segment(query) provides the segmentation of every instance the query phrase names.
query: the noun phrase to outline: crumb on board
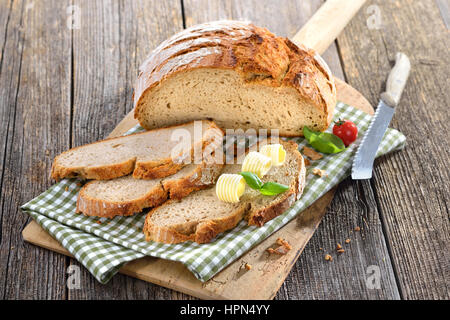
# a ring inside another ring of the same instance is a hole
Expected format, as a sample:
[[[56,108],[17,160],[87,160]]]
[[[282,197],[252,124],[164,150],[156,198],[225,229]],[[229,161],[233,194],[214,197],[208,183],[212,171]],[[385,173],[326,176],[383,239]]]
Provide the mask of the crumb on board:
[[[252,266],[250,264],[246,263],[245,265],[245,269],[247,270],[251,270]]]
[[[308,166],[312,163],[308,160],[310,159],[304,158],[305,167],[306,166]]]
[[[95,222],[98,224],[102,224],[103,223],[99,220]]]
[[[288,250],[292,249],[292,247],[285,239],[281,238],[277,238],[276,242],[278,245],[286,247]]]
[[[68,186],[66,186],[65,189],[66,193],[69,189]]]
[[[337,247],[336,245],[337,250],[342,249],[342,248],[341,244],[337,243]]]
[[[343,253],[346,251],[343,249],[338,249],[337,252],[339,253]]]
[[[82,185],[82,183],[78,182],[75,184],[79,187],[83,186]]]
[[[360,231],[360,227],[358,226],[357,226],[353,229],[356,231]]]
[[[346,239],[345,242],[347,244],[351,242],[351,240],[350,239]]]
[[[287,254],[288,251],[292,249],[292,246],[285,240],[281,238],[279,238],[276,240],[276,244],[280,245],[279,246],[275,248],[268,248],[266,251],[270,254],[274,254],[283,255]]]
[[[314,168],[312,172],[313,172],[313,174],[321,177],[328,176],[328,175],[325,170],[320,169],[318,168]]]
[[[325,258],[326,261],[333,261],[333,259],[331,255],[327,254],[326,254],[324,258]]]
[[[305,146],[302,151],[303,154],[308,157],[312,160],[318,160],[324,157],[323,156],[323,155],[317,152],[313,149]]]

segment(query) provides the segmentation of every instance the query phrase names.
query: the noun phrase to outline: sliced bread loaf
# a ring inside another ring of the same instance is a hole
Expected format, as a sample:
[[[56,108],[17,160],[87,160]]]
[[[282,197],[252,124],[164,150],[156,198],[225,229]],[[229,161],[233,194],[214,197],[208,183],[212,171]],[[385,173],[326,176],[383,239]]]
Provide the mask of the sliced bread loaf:
[[[133,178],[150,179],[168,176],[177,172],[189,162],[187,158],[193,157],[194,149],[196,152],[203,150],[212,143],[222,143],[223,131],[212,121],[202,120],[204,121],[194,121],[181,125],[158,129],[140,133],[108,139],[77,147],[64,152],[55,158],[52,167],[52,177],[56,180],[75,177],[86,179],[106,180],[128,175],[133,172]]]
[[[165,178],[147,180],[141,179],[135,179],[130,175],[110,180],[96,180],[89,182],[82,187],[79,193],[77,201],[77,211],[89,216],[94,216],[111,218],[115,216],[126,216],[141,212],[145,208],[154,207],[160,205],[169,198],[174,198],[179,199],[194,191],[207,187],[215,182],[223,166],[222,164],[214,164],[208,165],[205,162],[197,165],[193,164],[189,164],[173,175]]]
[[[170,200],[158,207],[154,208],[148,213],[143,230],[147,240],[168,243],[177,243],[191,240],[200,243],[208,243],[218,234],[234,227],[243,219],[247,220],[249,225],[260,226],[287,210],[301,196],[305,182],[305,165],[296,143],[291,141],[281,141],[287,152],[285,164],[279,167],[274,167],[262,178],[263,182],[271,181],[281,183],[289,186],[289,190],[276,196],[265,196],[247,186],[246,190],[239,203],[229,203],[220,201],[215,194],[215,186],[191,194],[180,200]],[[241,164],[226,164],[222,173],[239,173],[241,169]],[[255,150],[253,146],[249,151]]]
[[[321,132],[330,124],[336,101],[336,90],[333,77],[327,65],[314,51],[295,44],[285,38],[277,37],[266,29],[241,21],[217,21],[190,27],[173,36],[159,45],[142,64],[136,84],[134,98],[135,116],[144,128],[151,129],[176,124],[195,119],[213,119],[220,127],[230,129],[278,129],[281,136],[302,136],[304,125]]]

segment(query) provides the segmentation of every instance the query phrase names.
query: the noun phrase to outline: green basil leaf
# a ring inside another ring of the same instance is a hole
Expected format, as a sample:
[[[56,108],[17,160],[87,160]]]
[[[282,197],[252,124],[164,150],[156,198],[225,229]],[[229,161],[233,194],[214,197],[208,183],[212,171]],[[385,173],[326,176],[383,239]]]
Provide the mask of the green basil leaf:
[[[331,133],[327,133],[323,132],[321,133],[310,130],[306,125],[303,129],[304,136],[313,148],[321,152],[330,154],[334,153],[338,153],[345,150],[345,146],[343,142],[340,138],[335,135]]]
[[[289,189],[289,186],[273,182],[267,182],[263,184],[260,190],[260,193],[264,195],[272,196],[273,195],[277,195],[284,192]]]
[[[324,140],[327,144],[328,147],[334,151],[328,153],[337,153],[342,151],[345,149],[345,145],[341,138],[331,133],[326,133],[324,132],[319,135],[317,142],[319,140]]]
[[[318,134],[318,133],[311,130],[306,126],[304,127],[303,128],[303,132],[304,136],[307,140],[309,142],[315,139]]]
[[[260,178],[255,174],[251,172],[240,172],[240,176],[241,174],[244,178],[248,186],[249,185],[252,189],[259,190],[260,190],[263,185],[263,184]]]

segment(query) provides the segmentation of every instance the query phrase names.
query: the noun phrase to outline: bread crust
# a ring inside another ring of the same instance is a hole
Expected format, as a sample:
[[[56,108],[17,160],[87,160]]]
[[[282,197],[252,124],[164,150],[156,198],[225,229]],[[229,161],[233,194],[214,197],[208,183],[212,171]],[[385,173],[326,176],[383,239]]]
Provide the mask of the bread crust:
[[[52,165],[51,173],[51,177],[57,181],[64,178],[73,178],[103,180],[108,180],[128,175],[133,173],[133,177],[140,179],[152,179],[165,177],[174,174],[183,168],[186,164],[182,163],[174,163],[172,158],[160,159],[157,161],[138,161],[133,157],[121,163],[117,163],[94,167],[67,167],[59,163],[59,159],[67,152],[77,150],[84,146],[78,146],[62,153],[55,158]],[[207,120],[202,120],[208,124],[208,128],[206,128],[202,143],[202,150],[214,142],[217,137],[223,137],[224,133],[222,129],[217,126],[214,122]],[[91,145],[99,144],[107,141],[120,141],[124,136],[109,138],[89,144]],[[187,123],[153,130],[151,131],[171,129],[178,127],[186,126],[194,121]],[[141,132],[126,136],[144,135],[149,133],[148,132]],[[193,149],[190,155],[193,156]]]
[[[294,204],[294,202],[300,198],[305,184],[306,171],[303,157],[298,150],[298,144],[292,141],[282,141],[284,148],[297,159],[298,167],[297,169],[298,175],[295,180],[291,185],[289,191],[285,192],[285,196],[279,199],[277,202],[266,208],[250,212],[246,217],[248,221],[248,225],[254,225],[260,227],[277,216],[283,213]]]
[[[76,210],[77,213],[82,213],[86,216],[93,216],[107,218],[112,218],[116,216],[129,216],[141,212],[145,208],[157,206],[163,204],[167,199],[168,195],[161,185],[158,185],[152,189],[146,194],[140,198],[129,201],[106,201],[94,198],[85,193],[86,185],[94,182],[92,181],[86,184],[80,191],[78,195]]]
[[[166,177],[174,174],[182,169],[186,165],[182,164],[178,164],[174,163],[170,160],[161,161],[159,165],[147,163],[137,163],[134,169],[133,174],[134,179],[154,179]]]
[[[246,83],[259,83],[267,86],[278,87],[284,86],[294,88],[302,98],[316,107],[322,115],[323,123],[314,129],[324,131],[330,123],[336,102],[336,89],[333,77],[321,58],[312,50],[295,44],[286,38],[277,37],[266,29],[258,27],[248,22],[236,21],[216,21],[191,27],[176,34],[162,43],[152,52],[141,66],[135,89],[134,99],[135,117],[145,127],[143,104],[144,97],[155,87],[164,82],[167,78],[179,73],[198,68],[208,68],[231,69],[239,73]],[[280,130],[280,135],[289,136],[294,136],[300,133],[285,133]]]
[[[243,204],[237,209],[225,217],[220,219],[214,219],[203,221],[197,224],[187,224],[169,227],[157,226],[153,225],[150,221],[151,217],[157,208],[152,209],[148,214],[146,218],[143,230],[147,241],[154,241],[173,244],[188,241],[194,241],[200,244],[211,242],[218,234],[235,227],[242,219],[246,219],[249,225],[262,226],[267,222],[286,211],[294,202],[300,198],[305,184],[305,166],[303,158],[298,149],[298,145],[293,141],[284,141],[280,141],[288,153],[292,154],[297,160],[298,167],[296,171],[298,174],[293,182],[291,183],[290,188],[282,197],[268,206],[258,210],[252,210],[252,206],[251,201]],[[169,200],[159,207],[170,205],[174,200]]]
[[[180,199],[195,191],[203,189],[215,183],[223,167],[223,164],[214,164],[208,165],[204,163],[198,166],[191,174],[187,176],[183,179],[175,180],[163,180],[162,183],[164,189],[168,192],[171,199]]]
[[[82,187],[78,195],[77,202],[76,212],[80,212],[87,216],[95,216],[99,217],[112,218],[116,216],[127,216],[142,212],[146,208],[159,206],[169,199],[180,199],[194,191],[202,189],[215,182],[224,164],[210,164],[203,163],[198,165],[195,170],[187,175],[177,179],[163,180],[156,186],[141,197],[130,201],[106,201],[92,197],[86,194],[86,190],[93,181],[89,182]],[[205,173],[208,169],[210,177],[204,180]]]
[[[196,225],[185,228],[182,226],[179,228],[154,226],[149,222],[154,209],[151,210],[148,214],[145,221],[143,231],[147,242],[148,241],[153,241],[171,244],[179,243],[189,241],[194,241],[200,244],[211,242],[218,234],[235,227],[243,218],[250,206],[249,204],[243,204],[231,214],[221,219],[214,219],[200,223]],[[172,202],[178,200],[170,200],[161,205],[163,206],[168,205]]]

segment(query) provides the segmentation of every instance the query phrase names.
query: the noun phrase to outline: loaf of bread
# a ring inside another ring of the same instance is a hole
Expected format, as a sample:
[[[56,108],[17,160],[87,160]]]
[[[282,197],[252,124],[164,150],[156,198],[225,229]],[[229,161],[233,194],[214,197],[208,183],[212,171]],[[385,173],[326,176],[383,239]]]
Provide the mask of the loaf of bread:
[[[301,196],[305,182],[305,167],[303,159],[297,148],[297,144],[291,141],[281,141],[287,153],[285,162],[282,166],[274,167],[262,178],[263,182],[270,181],[288,185],[289,189],[285,192],[276,196],[265,196],[248,187],[238,203],[223,202],[217,198],[214,187],[195,192],[180,200],[169,200],[160,206],[153,209],[148,213],[143,230],[147,240],[168,243],[178,243],[191,240],[200,243],[209,243],[220,233],[233,228],[243,219],[247,220],[249,225],[262,226],[268,221],[285,212]],[[241,164],[226,164],[221,173],[239,173],[241,169]],[[255,150],[253,146],[249,151]]]
[[[104,180],[112,179],[128,175],[132,173],[134,178],[147,179],[152,179],[164,177],[171,175],[182,169],[185,165],[193,160],[194,151],[203,150],[207,148],[214,149],[216,144],[222,144],[223,132],[214,122],[206,120],[202,121],[194,121],[180,125],[163,128],[135,134],[108,139],[77,147],[64,152],[55,158],[52,167],[52,177],[56,180],[64,178],[74,178]]]
[[[135,179],[130,175],[110,180],[94,180],[84,185],[79,192],[76,211],[88,216],[93,216],[111,218],[117,216],[126,216],[141,212],[145,208],[158,206],[170,198],[175,199],[179,199],[186,196],[191,192],[205,188],[209,185],[214,184],[224,164],[217,164],[204,162],[200,164],[189,164],[173,175],[163,178],[147,180],[141,179]]]
[[[159,45],[148,57],[141,66],[134,92],[135,117],[145,129],[151,129],[179,124],[187,121],[199,119],[213,119],[222,129],[278,129],[281,136],[302,136],[302,127],[307,126],[316,131],[324,131],[330,124],[336,102],[336,90],[333,78],[328,67],[319,56],[309,49],[296,45],[286,38],[277,37],[266,29],[257,27],[250,23],[237,21],[218,21],[190,27],[173,36]]]

